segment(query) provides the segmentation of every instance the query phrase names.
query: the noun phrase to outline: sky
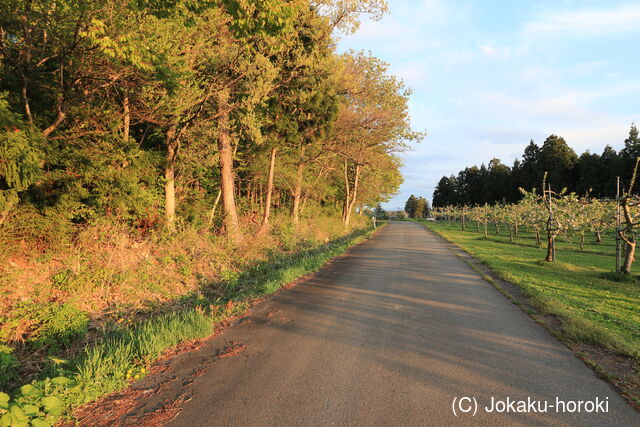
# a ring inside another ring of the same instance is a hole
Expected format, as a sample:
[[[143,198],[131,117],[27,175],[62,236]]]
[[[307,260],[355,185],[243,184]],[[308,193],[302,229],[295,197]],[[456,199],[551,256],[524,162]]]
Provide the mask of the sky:
[[[368,51],[390,64],[390,73],[400,77],[413,92],[409,103],[413,129],[427,132],[427,137],[411,151],[402,155],[404,181],[398,195],[383,207],[390,209],[402,207],[411,194],[431,199],[434,188],[441,176],[455,174],[466,166],[486,164],[494,157],[511,166],[531,139],[540,145],[549,134],[561,135],[579,155],[586,150],[600,154],[607,143],[617,150],[622,147],[632,122],[640,123],[640,2],[603,0],[508,1],[488,0],[468,1],[446,0],[389,0],[389,12],[381,21],[372,21],[364,17],[358,33],[342,37],[338,45],[341,52],[351,49]]]

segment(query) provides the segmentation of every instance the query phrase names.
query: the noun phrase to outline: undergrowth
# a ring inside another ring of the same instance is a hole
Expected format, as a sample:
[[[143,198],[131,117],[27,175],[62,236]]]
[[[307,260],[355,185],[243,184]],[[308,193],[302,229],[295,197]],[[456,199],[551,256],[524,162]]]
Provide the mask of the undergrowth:
[[[126,314],[119,313],[87,334],[89,315],[70,303],[40,307],[27,304],[18,309],[37,321],[30,324],[28,346],[41,351],[45,360],[36,379],[18,387],[10,387],[10,393],[0,393],[0,425],[51,425],[62,417],[69,417],[73,409],[106,394],[125,388],[129,383],[146,375],[152,363],[167,350],[185,341],[203,338],[211,334],[216,323],[247,308],[250,299],[273,293],[283,286],[306,274],[316,271],[331,258],[337,256],[372,232],[366,227],[332,239],[326,237],[299,239],[290,227],[275,225],[272,233],[279,244],[268,247],[265,258],[244,264],[244,268],[227,268],[220,271],[215,280],[207,282],[200,278],[200,286],[165,303],[150,305],[141,317],[125,320]],[[5,385],[14,383],[20,379],[15,377],[18,361],[9,346],[0,346],[0,376]],[[167,254],[161,265],[193,275],[193,258]],[[64,269],[57,273],[53,280],[65,286],[77,279],[73,271]],[[79,341],[85,343],[81,351],[67,352],[71,358],[58,357]]]

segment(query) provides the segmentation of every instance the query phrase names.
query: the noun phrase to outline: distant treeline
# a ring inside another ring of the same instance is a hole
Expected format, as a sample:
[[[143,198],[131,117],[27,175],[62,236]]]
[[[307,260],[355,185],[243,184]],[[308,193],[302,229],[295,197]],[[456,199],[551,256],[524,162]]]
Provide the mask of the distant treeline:
[[[517,202],[521,198],[520,187],[529,191],[535,188],[540,188],[544,173],[548,173],[547,182],[557,191],[564,189],[581,195],[588,194],[597,198],[615,197],[617,176],[621,181],[621,188],[628,184],[635,160],[640,154],[640,141],[637,127],[632,124],[623,148],[618,152],[608,144],[600,155],[587,151],[578,156],[562,137],[550,135],[540,147],[532,140],[526,147],[520,161],[516,159],[512,167],[503,164],[496,158],[489,161],[488,165],[467,167],[456,176],[442,177],[437,185],[433,195],[433,207],[439,207],[450,205],[474,205]]]

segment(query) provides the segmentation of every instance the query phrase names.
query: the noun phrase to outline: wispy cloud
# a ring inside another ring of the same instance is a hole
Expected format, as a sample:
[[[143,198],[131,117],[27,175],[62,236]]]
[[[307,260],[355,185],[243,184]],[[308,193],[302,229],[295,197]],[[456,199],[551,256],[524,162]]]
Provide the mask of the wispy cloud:
[[[533,37],[543,37],[550,36],[555,38],[568,36],[585,37],[601,36],[614,34],[636,32],[640,33],[640,4],[622,4],[607,8],[557,11],[550,11],[539,15],[524,25],[524,34]]]

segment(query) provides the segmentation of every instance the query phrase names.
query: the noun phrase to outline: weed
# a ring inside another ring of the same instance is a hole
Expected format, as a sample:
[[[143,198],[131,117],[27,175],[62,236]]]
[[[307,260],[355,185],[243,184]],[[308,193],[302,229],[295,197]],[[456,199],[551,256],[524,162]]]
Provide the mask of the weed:
[[[52,379],[46,378],[21,386],[10,395],[0,393],[0,415],[10,423],[30,422],[35,425],[53,424],[60,416],[69,417],[73,408],[111,392],[117,391],[145,375],[150,364],[165,351],[176,346],[184,341],[203,338],[211,334],[216,323],[229,316],[244,311],[248,305],[247,299],[271,293],[301,276],[318,269],[329,259],[341,253],[368,234],[365,230],[356,230],[350,234],[321,245],[289,253],[272,252],[268,260],[258,262],[241,273],[229,269],[223,271],[219,284],[224,290],[224,295],[213,300],[196,292],[179,298],[181,309],[129,324],[120,317],[100,341],[86,347],[83,353],[70,362],[52,357]],[[77,335],[86,332],[86,315],[69,305],[58,305],[52,314],[48,308],[43,311],[49,313],[39,321],[40,331],[34,337],[50,337],[53,342],[63,343],[73,335],[60,335],[64,322],[70,328],[64,333]],[[61,282],[67,280],[60,275]]]

